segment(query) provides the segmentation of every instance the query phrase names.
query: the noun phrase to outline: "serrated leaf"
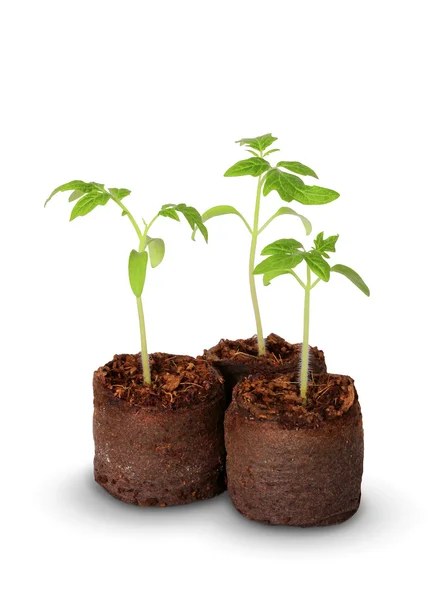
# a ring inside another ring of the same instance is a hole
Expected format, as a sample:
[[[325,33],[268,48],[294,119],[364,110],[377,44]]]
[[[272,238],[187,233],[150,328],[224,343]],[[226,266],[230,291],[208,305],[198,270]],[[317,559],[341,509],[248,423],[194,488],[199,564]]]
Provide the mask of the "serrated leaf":
[[[85,192],[78,190],[74,190],[70,195],[68,200],[71,202],[76,200],[83,196]]]
[[[180,212],[184,216],[191,227],[193,232],[199,230],[202,234],[206,242],[208,242],[208,232],[203,222],[202,216],[200,214],[197,209],[194,208],[183,203],[179,204],[167,204],[163,205],[160,214],[163,213],[162,216],[168,216],[175,219],[171,211]],[[192,235],[193,239],[195,239],[194,234]]]
[[[151,238],[147,235],[146,245],[149,254],[150,262],[152,268],[156,268],[162,261],[164,257],[165,253],[165,245],[164,241],[160,238]]]
[[[278,254],[270,256],[258,264],[255,268],[253,272],[255,275],[260,274],[264,274],[270,271],[287,270],[295,268],[303,259],[303,254],[302,253],[298,254],[291,255],[287,254]]]
[[[132,250],[129,257],[128,268],[130,284],[133,292],[138,299],[142,294],[145,282],[148,258],[148,254],[146,251],[140,252]]]
[[[288,202],[295,200],[306,205],[317,205],[329,203],[339,197],[338,193],[329,189],[316,186],[306,186],[299,177],[276,168],[271,170],[266,174],[263,192],[265,197],[273,190],[277,191],[282,199]]]
[[[310,221],[304,216],[298,213],[292,209],[288,207],[281,207],[269,220],[259,229],[259,233],[263,231],[273,220],[279,216],[284,215],[292,215],[300,218],[305,229],[306,234],[309,235],[312,230],[312,226]]]
[[[269,133],[253,138],[243,138],[235,142],[241,146],[246,145],[252,148],[261,152],[277,140],[278,138],[274,137]]]
[[[121,200],[125,197],[131,194],[131,191],[127,189],[123,188],[109,188],[109,190],[113,196],[119,200]]]
[[[331,271],[342,274],[361,290],[366,296],[370,296],[370,291],[368,287],[360,276],[352,269],[342,264],[338,264],[331,267]]]
[[[70,220],[71,221],[80,216],[84,216],[91,212],[95,208],[100,205],[105,205],[111,197],[107,192],[95,190],[89,193],[88,193],[81,198],[76,204],[73,209],[71,213]]]
[[[330,278],[330,266],[323,257],[319,253],[314,251],[310,251],[303,254],[304,259],[311,270],[314,273],[321,279],[326,282],[328,282]]]
[[[259,176],[270,168],[270,163],[262,158],[260,157],[255,157],[251,158],[245,159],[236,163],[225,172],[224,175],[226,177],[233,177],[250,175],[255,177]]]
[[[322,232],[315,237],[314,244],[315,249],[322,254],[325,258],[329,258],[328,252],[336,252],[335,246],[338,239],[340,235],[330,236],[324,239],[324,233]]]
[[[277,167],[281,166],[290,171],[299,175],[307,176],[311,176],[315,178],[319,178],[313,170],[300,162],[292,161],[281,161],[277,163]]]
[[[89,183],[79,180],[74,180],[72,181],[57,187],[53,191],[46,201],[44,207],[50,201],[53,196],[59,192],[68,191],[79,191],[84,194],[93,190],[96,184],[92,183]]]
[[[261,255],[289,254],[297,254],[299,249],[303,248],[302,244],[296,240],[292,239],[280,239],[268,245],[261,251]]]
[[[166,217],[173,219],[177,221],[181,221],[179,216],[174,208],[162,208],[159,212],[160,217],[161,216]]]
[[[283,269],[281,270],[269,271],[263,275],[263,284],[266,286],[270,285],[270,282],[275,278],[282,275],[287,274],[294,275],[293,271],[290,269]]]
[[[269,171],[266,175],[263,191],[264,196],[267,196],[273,190],[277,191],[282,199],[288,202],[295,200],[298,194],[298,189],[304,187],[304,182],[298,177],[282,171],[280,169],[274,168]]]

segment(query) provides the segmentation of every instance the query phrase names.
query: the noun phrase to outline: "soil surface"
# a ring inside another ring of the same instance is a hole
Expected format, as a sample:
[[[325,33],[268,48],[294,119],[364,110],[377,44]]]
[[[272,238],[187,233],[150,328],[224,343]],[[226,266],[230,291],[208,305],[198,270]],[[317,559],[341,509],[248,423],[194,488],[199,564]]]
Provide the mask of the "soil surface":
[[[348,411],[353,404],[356,396],[353,379],[347,376],[323,373],[312,375],[308,385],[307,398],[305,403],[300,395],[300,386],[295,374],[271,375],[264,377],[247,378],[240,382],[236,389],[238,407],[251,419],[266,419],[276,421],[286,428],[316,428],[322,426],[325,421],[339,417]]]
[[[151,386],[144,384],[141,359],[141,353],[115,355],[112,361],[100,368],[97,372],[103,383],[118,398],[140,407],[154,406],[171,410],[204,402],[208,396],[209,389],[220,379],[215,371],[209,370],[209,366],[202,358],[194,359],[192,357],[157,353],[150,355],[150,365],[152,382]]]
[[[143,381],[140,355],[118,355],[106,365],[96,371],[93,378],[94,400],[93,430],[95,445],[94,472],[96,481],[113,496],[122,501],[143,506],[173,506],[210,498],[225,490],[225,456],[223,422],[225,406],[223,381],[218,372],[208,363],[202,359],[158,353],[151,356],[153,385],[148,387]]]
[[[231,402],[233,388],[240,381],[249,376],[285,373],[294,373],[298,370],[301,353],[301,344],[292,344],[275,334],[270,334],[265,340],[266,351],[264,356],[258,356],[257,336],[245,340],[241,339],[234,341],[223,339],[214,347],[204,351],[203,357],[223,374],[226,400],[227,406]],[[309,371],[317,373],[326,372],[324,353],[316,347],[310,347]]]
[[[299,357],[301,352],[301,344],[291,344],[276,334],[272,333],[265,338],[265,354],[258,357],[258,350],[257,335],[247,339],[229,340],[223,339],[215,346],[204,353],[205,358],[211,358],[223,361],[229,361],[247,365],[252,365],[262,363],[274,364],[279,367],[290,361]],[[325,364],[323,352],[316,347],[312,347],[310,354],[310,361],[316,365],[320,362]]]

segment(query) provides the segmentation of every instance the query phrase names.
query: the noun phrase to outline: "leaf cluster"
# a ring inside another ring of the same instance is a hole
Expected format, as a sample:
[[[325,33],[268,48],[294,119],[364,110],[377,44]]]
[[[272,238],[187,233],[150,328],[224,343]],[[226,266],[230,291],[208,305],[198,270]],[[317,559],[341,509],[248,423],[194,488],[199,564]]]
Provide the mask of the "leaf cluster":
[[[327,283],[330,279],[331,273],[335,272],[344,275],[366,295],[370,295],[369,289],[360,276],[352,268],[339,264],[330,267],[329,261],[330,257],[329,253],[334,253],[336,249],[336,243],[339,236],[335,235],[325,238],[323,231],[316,236],[311,250],[306,251],[302,243],[294,239],[280,239],[268,245],[262,250],[261,255],[267,257],[254,268],[254,275],[263,274],[263,284],[269,285],[271,280],[281,275],[289,274],[294,275],[301,284],[301,281],[292,270],[304,261],[311,271],[318,277],[316,282],[321,280]]]
[[[274,167],[264,157],[279,149],[273,149],[263,152],[278,139],[270,134],[266,134],[255,138],[244,138],[236,142],[243,146],[247,146],[252,149],[247,151],[255,156],[237,162],[224,173],[225,177],[235,177],[249,175],[255,177],[263,176],[263,195],[267,196],[273,191],[277,192],[283,201],[290,202],[294,200],[305,205],[318,205],[330,203],[340,196],[336,191],[318,186],[307,185],[298,175],[319,178],[314,170],[298,161],[279,161]]]

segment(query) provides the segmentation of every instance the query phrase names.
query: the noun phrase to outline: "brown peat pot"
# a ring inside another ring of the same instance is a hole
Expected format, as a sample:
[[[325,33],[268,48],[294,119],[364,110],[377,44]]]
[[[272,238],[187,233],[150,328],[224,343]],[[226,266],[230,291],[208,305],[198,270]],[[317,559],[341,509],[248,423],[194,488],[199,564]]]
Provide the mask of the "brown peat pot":
[[[361,411],[353,380],[348,376],[326,374],[314,375],[309,385],[306,407],[302,405],[296,375],[286,374],[275,377],[260,377],[245,379],[235,387],[232,402],[225,416],[225,437],[227,456],[228,491],[235,507],[246,517],[253,520],[276,525],[284,524],[304,527],[336,524],[345,521],[357,511],[360,502],[364,447]]]
[[[203,357],[211,363],[224,376],[225,392],[227,405],[231,403],[233,387],[240,381],[248,376],[276,374],[295,372],[298,368],[301,354],[301,344],[292,344],[287,342],[279,336],[272,333],[265,340],[266,354],[258,357],[257,336],[247,339],[230,340],[222,339],[216,346],[204,351]],[[324,353],[316,347],[310,347],[309,372],[322,373],[326,372]]]
[[[152,386],[147,386],[143,381],[140,355],[116,355],[114,359],[96,371],[93,378],[94,398],[94,416],[93,423],[95,448],[94,469],[95,480],[118,500],[142,506],[156,506],[179,505],[213,497],[225,490],[223,417],[225,406],[223,381],[221,375],[203,359],[159,353],[151,354]]]

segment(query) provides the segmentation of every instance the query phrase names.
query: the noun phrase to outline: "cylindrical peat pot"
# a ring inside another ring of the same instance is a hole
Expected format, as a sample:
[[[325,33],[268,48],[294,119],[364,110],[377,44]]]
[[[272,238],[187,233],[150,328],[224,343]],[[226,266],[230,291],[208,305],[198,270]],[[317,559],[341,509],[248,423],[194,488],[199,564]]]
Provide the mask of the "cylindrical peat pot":
[[[202,358],[155,353],[150,357],[152,380],[152,386],[144,385],[140,355],[116,355],[114,359],[96,371],[93,378],[94,398],[94,413],[93,426],[95,447],[94,470],[95,479],[102,487],[119,500],[142,506],[156,506],[179,505],[213,497],[225,490],[223,417],[225,407],[223,382],[220,374]]]
[[[225,416],[225,438],[227,453],[227,465],[228,491],[235,507],[247,518],[269,524],[284,524],[304,527],[328,525],[344,522],[356,512],[360,502],[364,447],[361,411],[353,380],[348,376],[324,374],[315,377],[309,387],[306,406],[302,405],[296,376],[287,374],[276,377],[245,379],[235,387],[232,402]]]
[[[233,388],[240,381],[249,376],[288,373],[294,372],[298,369],[301,353],[301,344],[292,344],[287,342],[279,336],[272,333],[265,340],[266,355],[258,357],[257,336],[247,339],[230,340],[222,339],[216,346],[204,351],[203,356],[209,362],[224,376],[225,391],[227,406],[231,401]],[[324,353],[316,347],[310,347],[309,364],[309,372],[322,373],[326,372]]]

